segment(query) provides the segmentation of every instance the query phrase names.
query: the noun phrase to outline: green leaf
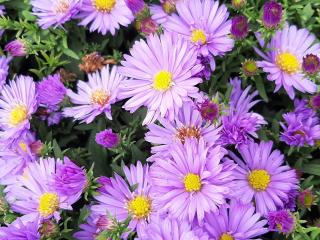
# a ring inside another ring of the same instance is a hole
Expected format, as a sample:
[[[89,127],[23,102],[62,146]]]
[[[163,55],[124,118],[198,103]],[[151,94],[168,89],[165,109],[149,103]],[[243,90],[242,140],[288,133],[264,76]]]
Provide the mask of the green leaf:
[[[256,87],[258,90],[259,94],[263,99],[266,102],[270,101],[268,99],[268,98],[264,85],[262,78],[259,76],[258,75],[255,79]]]
[[[63,51],[64,54],[68,56],[77,60],[79,60],[80,59],[78,55],[73,51],[70,49],[64,48]]]
[[[53,150],[55,157],[59,159],[63,159],[63,153],[60,148],[56,140],[54,138],[53,143]]]
[[[301,170],[306,173],[315,175],[320,176],[320,164],[306,164],[302,166]]]

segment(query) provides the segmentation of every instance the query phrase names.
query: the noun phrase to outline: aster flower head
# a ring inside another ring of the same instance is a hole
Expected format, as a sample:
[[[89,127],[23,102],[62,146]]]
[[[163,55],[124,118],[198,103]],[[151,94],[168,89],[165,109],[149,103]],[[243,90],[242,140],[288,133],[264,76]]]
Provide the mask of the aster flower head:
[[[76,120],[81,120],[81,122],[91,123],[95,118],[103,112],[107,118],[111,120],[112,119],[111,112],[111,104],[112,104],[118,101],[118,95],[120,82],[124,81],[124,77],[119,74],[116,66],[113,66],[109,72],[109,64],[100,71],[88,75],[89,81],[87,82],[82,81],[78,81],[77,87],[79,88],[77,94],[70,90],[67,90],[67,95],[69,96],[72,103],[79,106],[69,107],[65,108],[63,112],[64,116],[68,117],[72,117]]]
[[[116,147],[119,143],[119,136],[115,133],[113,133],[112,129],[106,129],[96,134],[96,138],[95,139],[98,144],[106,148],[111,148]]]
[[[222,125],[223,127],[221,133],[221,143],[226,145],[231,144],[238,146],[242,144],[245,144],[253,137],[257,138],[258,137],[256,132],[261,128],[261,125],[266,124],[266,122],[263,117],[259,114],[250,111],[251,108],[261,100],[253,100],[258,94],[258,92],[249,93],[251,86],[249,86],[243,90],[241,88],[241,80],[237,78],[229,80],[233,88],[231,94],[229,106],[229,110],[225,116],[222,116]]]
[[[60,74],[53,74],[55,75],[50,75],[45,78],[40,82],[37,85],[38,100],[39,104],[50,107],[54,107],[61,103],[63,100],[65,96],[67,91],[65,87],[61,81],[61,77]]]
[[[241,16],[236,16],[232,18],[231,33],[234,37],[236,39],[242,39],[246,37],[248,35],[249,27],[247,18],[245,16],[239,15]]]
[[[132,165],[129,167],[124,167],[124,172],[129,185],[125,181],[123,178],[116,174],[115,174],[114,178],[110,178],[110,184],[105,185],[105,186],[98,196],[94,196],[98,203],[92,206],[91,209],[92,213],[98,215],[104,215],[107,213],[121,222],[125,220],[131,215],[132,219],[127,227],[132,231],[136,230],[139,236],[142,234],[143,230],[147,224],[147,220],[157,211],[153,201],[153,194],[151,190],[151,186],[149,180],[149,168],[147,165],[143,166],[139,161],[136,166]],[[129,190],[135,186],[136,187],[133,191]]]
[[[78,18],[83,19],[79,24],[83,26],[91,25],[89,29],[92,32],[97,31],[105,36],[109,31],[113,35],[115,35],[116,30],[120,28],[120,25],[127,26],[133,21],[134,17],[130,9],[126,4],[125,0],[83,0],[82,5]]]
[[[122,98],[132,97],[125,103],[124,108],[132,113],[142,106],[146,106],[148,110],[145,118],[143,124],[147,124],[153,122],[161,117],[168,117],[169,120],[173,120],[175,115],[184,102],[189,101],[191,97],[196,98],[200,96],[196,85],[202,81],[199,77],[194,76],[202,70],[202,65],[197,64],[197,59],[196,52],[190,48],[190,44],[180,37],[175,36],[169,33],[164,33],[162,36],[154,35],[149,36],[146,41],[142,40],[135,42],[130,52],[131,55],[124,55],[125,60],[121,62],[123,66],[119,68],[120,73],[132,79],[124,80],[121,85],[121,90],[120,94]]]
[[[246,1],[247,0],[232,0],[231,3],[232,1],[232,5],[235,9],[239,9],[243,7],[244,5],[245,7]]]
[[[22,76],[18,76],[15,80],[4,86],[1,92],[0,105],[0,125],[2,129],[0,133],[1,139],[11,143],[13,141],[17,139],[25,132],[30,128],[30,119],[32,114],[36,111],[37,107],[36,93],[35,84],[31,77]]]
[[[107,61],[100,53],[96,52],[92,52],[92,53],[87,54],[83,57],[82,58],[82,63],[80,64],[79,65],[80,70],[83,71],[87,73],[92,73],[102,69],[107,63]]]
[[[40,240],[40,235],[38,231],[38,226],[39,228],[38,222],[38,218],[33,221],[28,220],[24,217],[19,217],[21,218],[17,218],[14,222],[9,225],[5,227],[0,227],[0,236],[1,240],[14,240],[12,239],[19,240]]]
[[[315,74],[319,72],[320,70],[320,60],[318,56],[310,53],[311,54],[307,54],[304,58],[303,56],[302,68],[305,73],[310,74]]]
[[[216,126],[210,123],[206,124],[196,106],[193,102],[185,102],[175,118],[174,121],[170,121],[164,118],[160,118],[159,121],[161,125],[158,125],[153,123],[148,125],[149,130],[150,131],[146,133],[145,140],[153,144],[152,153],[160,153],[164,155],[168,155],[168,150],[171,146],[177,142],[185,143],[186,139],[196,139],[197,141],[203,138],[207,146],[211,146],[215,144],[219,138],[218,132],[221,131]]]
[[[192,1],[178,1],[176,4],[176,8],[178,15],[176,14],[169,16],[167,21],[163,23],[164,30],[166,30],[182,36],[191,43],[193,48],[196,49],[198,55],[206,56],[210,55],[215,56],[222,56],[227,52],[232,50],[234,42],[229,36],[231,28],[231,21],[228,20],[229,14],[225,5],[219,6],[219,1],[203,0],[196,0]]]
[[[140,28],[139,30],[146,35],[155,34],[159,29],[159,25],[150,17],[149,17],[142,19],[140,22]]]
[[[17,39],[12,41],[7,44],[6,45],[4,49],[6,51],[11,55],[14,56],[25,56],[27,53],[27,48],[26,44],[23,40],[19,39]]]
[[[63,24],[68,21],[77,14],[80,8],[81,4],[81,0],[32,0],[31,2],[33,14],[38,17],[37,23],[44,29],[51,27],[59,27]]]
[[[265,27],[269,28],[273,28],[278,26],[281,21],[282,17],[282,5],[273,0],[266,2],[263,7],[262,23]]]
[[[258,144],[253,142],[240,146],[239,151],[243,160],[240,160],[233,152],[228,152],[231,157],[238,165],[235,169],[233,175],[235,179],[234,182],[234,196],[245,203],[251,202],[254,199],[257,211],[263,215],[267,215],[268,211],[274,211],[278,208],[282,208],[289,198],[288,194],[292,189],[296,189],[298,188],[297,184],[298,182],[295,171],[289,168],[289,166],[283,165],[284,156],[277,150],[272,151],[273,142],[263,142],[263,141]]]
[[[248,203],[244,204],[239,201],[235,200],[231,200],[230,204],[222,206],[219,210],[218,214],[211,213],[206,215],[205,220],[204,227],[207,231],[212,239],[226,240],[241,239],[252,239],[261,235],[269,231],[264,227],[268,221],[260,219],[262,217],[259,213],[255,213],[255,208],[252,203]]]
[[[264,53],[255,47],[255,51],[264,59],[261,61],[257,61],[257,65],[262,68],[265,73],[267,73],[267,79],[270,81],[274,81],[276,85],[275,92],[276,92],[283,86],[290,98],[294,100],[295,94],[295,89],[301,92],[314,93],[317,89],[317,85],[313,82],[302,72],[301,65],[304,57],[308,54],[320,51],[320,43],[313,44],[316,39],[314,35],[309,33],[308,29],[299,29],[295,26],[286,26],[283,30],[278,30],[266,46],[267,52]],[[258,33],[257,37],[261,46],[264,46],[264,40],[261,39]]]
[[[269,230],[274,231],[275,231],[287,234],[291,233],[294,229],[295,225],[295,219],[293,215],[290,211],[286,210],[281,210],[277,211],[269,212],[267,217],[269,226]]]
[[[26,215],[31,219],[34,219],[38,217],[41,219],[48,219],[53,217],[57,220],[61,219],[59,213],[61,209],[73,210],[71,206],[74,202],[74,197],[70,197],[65,195],[59,194],[53,180],[55,178],[56,160],[52,158],[47,159],[41,159],[35,162],[29,163],[25,169],[23,175],[19,176],[16,184],[5,189],[6,193],[6,197],[13,211]]]
[[[12,58],[10,57],[1,56],[0,59],[0,90],[1,90],[6,81],[9,71],[9,64]]]
[[[72,236],[78,240],[96,240],[96,238],[101,232],[112,228],[112,221],[105,215],[97,215],[93,213],[91,213],[86,220],[86,223],[82,224],[79,226],[81,230],[76,233]]]
[[[179,220],[186,220],[192,223],[196,221],[200,224],[204,218],[205,213],[213,212],[217,212],[219,207],[226,202],[226,198],[230,193],[231,188],[233,164],[229,162],[221,163],[221,160],[224,155],[225,151],[221,146],[217,146],[209,150],[201,138],[199,142],[194,139],[186,139],[185,144],[179,143],[173,144],[168,157],[158,156],[150,169],[150,175],[156,202],[163,211],[168,211],[171,215]]]
[[[41,238],[48,239],[53,239],[59,235],[59,230],[60,230],[58,225],[55,221],[51,220],[46,220],[42,222],[41,226],[38,231],[40,232],[41,236]]]
[[[256,61],[252,60],[246,60],[242,65],[242,70],[244,75],[248,77],[250,77],[256,75],[258,71],[258,67]]]
[[[316,202],[316,197],[310,189],[306,189],[302,191],[301,191],[298,196],[297,201],[298,199],[298,204],[301,208],[305,208],[310,209],[312,205]]]
[[[313,109],[318,110],[320,109],[320,94],[313,96],[310,101],[310,105],[311,105]]]
[[[54,183],[56,191],[60,194],[66,196],[70,198],[75,198],[69,201],[76,202],[81,196],[88,184],[88,180],[87,179],[85,170],[79,167],[70,160],[69,158],[65,157],[63,163],[58,161],[56,165],[56,172],[54,176]]]
[[[201,238],[206,236],[202,232],[202,236],[198,236],[196,232],[192,228],[190,224],[186,221],[181,221],[166,214],[162,216],[158,214],[156,217],[152,218],[150,222],[145,229],[143,236],[139,236],[139,240],[147,240],[151,239],[164,240],[184,240],[182,239],[189,240],[203,240],[208,238]]]
[[[208,98],[203,98],[205,99],[197,104],[197,108],[200,113],[203,120],[210,122],[212,122],[218,118],[220,114],[220,108],[219,104],[215,102],[215,101]]]

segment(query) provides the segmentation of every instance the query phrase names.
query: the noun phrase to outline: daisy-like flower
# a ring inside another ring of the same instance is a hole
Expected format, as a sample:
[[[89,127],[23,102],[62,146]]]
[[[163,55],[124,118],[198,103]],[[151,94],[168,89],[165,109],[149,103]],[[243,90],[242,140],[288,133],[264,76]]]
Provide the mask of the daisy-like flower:
[[[81,6],[81,0],[32,0],[31,3],[34,16],[35,14],[38,18],[38,24],[44,29],[51,27],[58,27],[68,21],[77,14]]]
[[[270,81],[275,81],[276,86],[275,91],[276,92],[283,86],[291,99],[294,99],[295,95],[295,89],[304,93],[314,93],[317,89],[317,85],[311,81],[308,77],[303,74],[302,70],[302,66],[303,59],[307,54],[320,52],[320,43],[313,44],[316,39],[314,35],[309,33],[308,29],[299,29],[295,26],[286,26],[283,30],[278,30],[266,46],[267,52],[264,53],[255,47],[255,51],[263,58],[263,61],[257,61],[257,65],[263,69],[263,71],[267,73],[267,79]],[[261,46],[264,46],[264,42],[260,37],[258,33],[257,36]]]
[[[295,219],[293,215],[290,211],[286,210],[281,210],[277,211],[269,212],[267,218],[268,218],[269,230],[274,231],[275,231],[287,234],[291,233],[294,229],[295,225]]]
[[[198,56],[222,56],[227,52],[232,50],[235,41],[229,36],[231,28],[231,21],[228,20],[229,14],[225,5],[219,6],[219,1],[205,0],[195,0],[191,1],[178,1],[176,4],[176,8],[178,15],[176,14],[169,16],[167,21],[162,24],[165,30],[181,35],[191,43],[194,49],[196,49]]]
[[[193,138],[198,140],[203,137],[207,146],[211,146],[216,143],[219,136],[218,132],[221,130],[212,124],[208,123],[206,124],[203,120],[200,113],[193,102],[185,102],[179,112],[174,121],[170,121],[164,118],[160,118],[159,121],[162,126],[154,124],[149,124],[148,126],[149,130],[146,134],[145,140],[156,145],[152,147],[152,153],[156,153],[167,154],[170,147],[176,142],[180,142],[184,143],[188,139]]]
[[[105,215],[99,215],[93,214],[91,213],[86,220],[86,223],[82,224],[79,226],[81,230],[77,232],[73,235],[74,238],[78,240],[96,240],[96,237],[103,231],[107,230],[111,228],[113,224],[111,220]]]
[[[189,101],[191,96],[196,98],[200,96],[196,85],[202,81],[200,77],[193,77],[202,70],[202,66],[197,63],[197,59],[196,52],[190,48],[190,44],[182,38],[173,35],[168,32],[160,36],[156,35],[148,36],[147,41],[141,40],[136,42],[130,51],[131,55],[124,55],[125,61],[121,62],[124,67],[119,67],[119,72],[124,75],[131,78],[123,81],[121,87],[121,98],[132,98],[125,103],[124,108],[133,112],[143,105],[149,109],[143,123],[146,124],[153,122],[160,117],[167,117],[173,121],[174,116],[185,101]]]
[[[124,172],[129,185],[125,181],[123,178],[116,174],[114,178],[110,178],[110,183],[105,185],[103,190],[95,198],[98,202],[98,204],[91,207],[92,213],[98,215],[104,215],[107,213],[114,217],[119,221],[125,221],[129,215],[133,217],[127,227],[132,231],[136,230],[139,236],[147,224],[148,219],[155,213],[155,206],[153,202],[153,198],[149,181],[149,166],[144,166],[138,161],[137,166],[131,165],[130,168],[124,167]],[[136,188],[132,191],[129,189]]]
[[[100,145],[106,148],[111,148],[116,147],[119,143],[119,137],[116,133],[112,132],[112,129],[106,129],[96,134],[95,141]]]
[[[241,89],[241,83],[240,79],[236,78],[229,81],[233,87],[231,94],[228,114],[222,117],[222,124],[221,139],[221,143],[226,145],[231,144],[238,146],[242,144],[245,144],[253,137],[257,138],[258,137],[256,132],[260,129],[261,125],[266,124],[266,122],[260,114],[250,111],[251,108],[261,100],[253,100],[258,94],[258,92],[249,93],[251,86],[249,86],[244,90]]]
[[[162,216],[158,215],[151,219],[151,221],[144,230],[143,236],[139,236],[139,240],[148,240],[152,239],[163,240],[203,240],[207,239],[205,234],[203,232],[200,236],[192,229],[190,224],[186,221],[179,221],[178,219],[174,218],[166,214]]]
[[[25,217],[19,217],[12,223],[6,227],[0,227],[0,236],[1,240],[40,240],[40,235],[38,231],[38,227],[39,227],[38,223],[38,219],[32,220],[28,219]]]
[[[2,140],[6,140],[6,142],[10,143],[21,136],[24,132],[30,128],[30,119],[32,114],[36,111],[37,107],[36,93],[35,84],[31,77],[19,76],[15,80],[4,86],[1,92],[0,103],[0,125],[2,129],[0,136]]]
[[[240,202],[241,201],[232,200],[230,205],[225,205],[220,208],[218,214],[207,214],[205,218],[205,228],[209,234],[213,239],[226,240],[240,239],[247,240],[252,239],[261,235],[269,231],[268,229],[263,227],[267,224],[267,220],[258,220],[262,218],[259,213],[255,213],[255,207],[250,203],[245,204]]]
[[[214,212],[218,212],[218,207],[226,202],[226,198],[230,193],[232,177],[233,173],[232,170],[234,166],[229,162],[221,164],[221,160],[225,153],[224,149],[219,146],[209,149],[205,145],[204,139],[200,139],[199,142],[193,139],[186,139],[185,144],[179,143],[173,144],[170,150],[170,156],[166,157],[159,155],[150,169],[150,174],[152,186],[155,193],[156,202],[163,211],[167,211],[179,220],[188,220],[190,224],[196,220],[201,224],[205,213]]]
[[[22,176],[19,177],[17,183],[8,189],[5,189],[6,193],[6,197],[13,211],[23,214],[28,215],[29,219],[34,219],[38,217],[41,219],[48,219],[52,217],[59,220],[60,216],[59,211],[63,209],[73,210],[71,206],[74,202],[74,197],[70,198],[67,196],[59,194],[54,183],[56,167],[56,160],[52,158],[42,159],[36,162],[29,163]]]
[[[90,28],[90,32],[97,31],[105,36],[110,30],[110,34],[114,35],[116,30],[120,28],[120,25],[127,26],[133,21],[134,17],[131,11],[126,4],[124,0],[83,0],[81,9],[79,14],[77,17],[81,19],[80,25],[86,26],[91,23]]]
[[[9,72],[9,62],[10,62],[12,58],[10,57],[8,58],[4,56],[1,56],[0,59],[0,90],[2,89],[3,85],[4,85]]]
[[[243,160],[242,160],[230,151],[229,154],[234,161],[238,164],[233,173],[234,179],[234,195],[245,203],[251,202],[254,199],[257,211],[263,215],[267,215],[268,212],[277,210],[277,207],[282,208],[289,198],[288,194],[292,189],[296,189],[298,188],[297,184],[298,182],[295,171],[289,168],[289,166],[283,165],[284,157],[279,150],[272,151],[273,142],[262,142],[258,144],[251,142],[249,144],[240,146],[239,151]]]
[[[65,108],[63,112],[64,116],[71,117],[82,122],[91,123],[94,119],[94,118],[102,113],[104,113],[107,118],[111,120],[112,119],[111,112],[111,104],[115,103],[118,99],[118,95],[120,82],[124,80],[124,77],[118,74],[116,66],[112,67],[111,71],[109,71],[109,64],[100,71],[88,75],[89,80],[88,82],[80,81],[78,83],[78,93],[74,93],[72,90],[67,90],[67,94],[70,98],[71,102],[79,106]]]

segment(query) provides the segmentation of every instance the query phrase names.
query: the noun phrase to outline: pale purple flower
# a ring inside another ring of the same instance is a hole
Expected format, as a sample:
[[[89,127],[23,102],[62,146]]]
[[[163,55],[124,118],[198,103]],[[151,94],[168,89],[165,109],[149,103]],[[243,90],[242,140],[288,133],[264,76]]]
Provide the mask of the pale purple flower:
[[[164,118],[160,118],[159,121],[161,125],[158,125],[153,123],[148,125],[149,131],[146,133],[145,140],[153,144],[152,153],[160,153],[164,155],[168,154],[168,150],[171,146],[177,142],[181,142],[183,143],[188,139],[192,138],[198,140],[201,138],[203,138],[207,146],[211,146],[215,144],[219,138],[219,131],[221,130],[211,123],[206,123],[202,118],[200,113],[193,102],[185,102],[175,118],[174,121],[170,121]]]
[[[212,238],[213,239],[229,240],[233,239],[246,240],[253,239],[266,233],[268,229],[264,227],[268,221],[262,220],[262,216],[258,213],[255,213],[255,208],[252,203],[247,203],[245,204],[235,200],[231,200],[230,204],[222,206],[219,210],[218,214],[211,213],[206,215],[205,220],[204,227]]]
[[[37,23],[44,29],[51,27],[59,27],[63,24],[68,21],[77,14],[81,6],[81,0],[32,0],[31,2],[33,14],[38,17]]]
[[[199,142],[194,139],[186,139],[184,144],[178,142],[172,145],[169,151],[169,156],[167,157],[160,154],[156,156],[154,162],[150,169],[150,174],[152,186],[155,193],[155,202],[163,212],[167,212],[180,221],[186,220],[190,223],[195,221],[199,223],[203,221],[205,213],[216,212],[221,205],[226,203],[226,199],[231,193],[231,188],[233,171],[232,170],[235,166],[231,161],[222,163],[221,160],[226,151],[220,146],[215,146],[209,150],[205,145],[204,139],[200,139]]]
[[[0,133],[1,140],[5,141],[9,144],[17,139],[26,131],[30,129],[30,123],[31,115],[37,110],[36,89],[34,81],[31,77],[22,76],[18,76],[15,80],[10,81],[10,83],[4,86],[1,92],[0,103],[0,125],[2,130]]]
[[[239,147],[239,151],[242,157],[242,160],[230,151],[229,154],[234,161],[238,164],[233,173],[234,179],[235,177],[233,191],[234,197],[239,198],[242,202],[247,203],[251,202],[254,199],[257,211],[263,215],[267,215],[268,211],[274,211],[278,208],[282,208],[289,198],[288,194],[292,189],[296,189],[298,188],[297,184],[298,182],[295,171],[288,166],[284,165],[284,157],[279,150],[272,151],[273,142],[263,142],[263,141],[258,144],[251,142],[246,145],[242,145]]]
[[[228,20],[229,14],[225,5],[219,6],[219,1],[205,0],[194,0],[192,1],[178,1],[176,4],[176,9],[178,14],[174,14],[168,17],[167,21],[163,23],[164,29],[171,32],[182,36],[191,43],[193,47],[197,52],[197,56],[222,56],[227,52],[231,51],[235,41],[229,36],[231,28],[231,20]]]
[[[4,49],[6,51],[11,55],[14,56],[25,56],[27,53],[26,44],[23,40],[19,39],[15,39],[17,40],[12,41],[7,44],[6,45]]]
[[[250,111],[251,108],[261,100],[253,100],[258,94],[258,92],[249,93],[251,86],[249,86],[243,90],[241,88],[241,80],[237,78],[229,80],[233,87],[230,98],[229,109],[226,115],[222,116],[222,125],[223,127],[221,133],[221,143],[226,145],[233,144],[237,146],[242,144],[246,144],[252,137],[259,138],[256,132],[260,129],[262,125],[267,123],[261,115],[257,113]]]
[[[276,87],[274,91],[276,92],[283,86],[290,98],[294,100],[295,94],[295,89],[304,93],[313,93],[317,91],[317,85],[304,74],[301,66],[303,59],[307,54],[320,52],[320,43],[313,44],[317,38],[306,29],[299,29],[295,26],[286,26],[283,30],[278,30],[266,46],[266,53],[264,53],[255,47],[255,51],[264,59],[261,61],[257,61],[257,65],[262,68],[265,73],[267,73],[267,79],[270,81],[275,81]],[[258,40],[262,48],[265,44],[259,33],[257,35]]]
[[[290,211],[286,210],[281,210],[277,211],[269,212],[267,217],[269,226],[269,230],[274,231],[275,231],[287,234],[291,233],[294,229],[295,225],[295,219],[293,215]]]
[[[72,90],[68,89],[66,94],[69,96],[72,103],[78,106],[64,108],[63,114],[67,117],[72,117],[76,120],[81,120],[81,122],[90,123],[100,114],[104,113],[107,118],[111,120],[112,119],[111,112],[111,105],[119,100],[119,84],[126,79],[118,73],[116,66],[112,67],[110,72],[109,69],[109,64],[101,70],[88,75],[89,80],[90,81],[86,82],[79,80],[77,85],[78,89],[77,93],[74,93]]]
[[[126,4],[124,0],[110,0],[106,1],[98,0],[83,0],[81,9],[79,15],[76,17],[82,19],[82,20],[79,24],[83,26],[86,26],[90,24],[90,32],[97,31],[105,36],[109,31],[113,35],[115,35],[116,30],[120,28],[120,25],[127,26],[133,21],[134,17],[130,9]]]
[[[1,56],[0,59],[0,90],[1,90],[6,81],[9,71],[9,64],[12,59],[13,58],[9,57],[8,58],[4,56]]]
[[[124,80],[121,85],[121,90],[120,94],[122,98],[131,98],[125,103],[124,108],[132,113],[142,106],[146,106],[148,110],[145,118],[143,124],[148,124],[162,117],[168,117],[169,120],[173,120],[175,115],[182,106],[184,102],[189,101],[191,97],[196,98],[200,96],[196,85],[202,81],[200,78],[193,76],[202,70],[202,66],[197,63],[197,59],[196,52],[190,48],[190,44],[181,38],[168,33],[165,33],[160,36],[156,35],[149,36],[146,41],[142,40],[135,42],[130,52],[131,55],[124,55],[125,60],[121,62],[123,67],[119,68],[120,73],[132,79]]]
[[[111,148],[116,147],[119,143],[119,138],[117,134],[112,132],[112,129],[106,129],[96,134],[95,141],[99,144],[106,148]]]

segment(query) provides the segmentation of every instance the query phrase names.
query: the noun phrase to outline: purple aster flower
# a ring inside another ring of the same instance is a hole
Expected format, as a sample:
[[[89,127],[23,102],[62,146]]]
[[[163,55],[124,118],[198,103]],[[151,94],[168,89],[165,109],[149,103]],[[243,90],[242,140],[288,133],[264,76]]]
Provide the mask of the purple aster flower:
[[[38,223],[38,219],[32,220],[28,219],[24,217],[19,217],[21,218],[17,218],[14,222],[9,225],[5,227],[0,227],[0,236],[1,240],[40,240],[40,235],[38,231],[38,227],[39,227]]]
[[[27,53],[26,45],[24,41],[20,39],[16,39],[16,40],[10,42],[5,46],[4,50],[11,54],[13,56],[25,56]]]
[[[191,42],[192,47],[197,51],[197,55],[208,56],[208,55],[217,56],[222,56],[227,52],[232,50],[235,41],[227,35],[230,34],[231,26],[231,21],[228,20],[229,14],[225,5],[219,6],[219,1],[205,0],[196,0],[192,1],[178,1],[176,4],[176,8],[178,15],[176,14],[169,16],[167,21],[162,24],[165,30],[178,34],[184,37],[187,41]],[[214,61],[213,57],[211,61]]]
[[[121,87],[121,98],[132,98],[125,103],[124,108],[133,112],[142,106],[146,106],[148,110],[145,118],[143,124],[148,124],[161,117],[168,117],[169,120],[173,120],[175,115],[184,102],[189,101],[191,97],[195,98],[199,97],[198,88],[194,86],[203,81],[199,78],[194,76],[202,70],[202,66],[197,63],[197,57],[195,51],[191,49],[189,43],[181,38],[168,33],[166,33],[160,36],[156,35],[149,36],[146,41],[142,40],[135,42],[130,52],[131,55],[124,55],[125,61],[121,62],[123,66],[119,68],[120,73],[131,78],[123,81]]]
[[[207,146],[213,146],[219,138],[218,132],[221,131],[216,126],[210,123],[205,123],[202,118],[200,113],[193,102],[185,102],[182,107],[173,121],[169,121],[168,119],[163,118],[159,118],[160,126],[153,123],[148,125],[149,130],[146,134],[145,140],[155,145],[152,148],[152,153],[160,153],[164,155],[168,155],[168,150],[171,146],[177,142],[185,143],[186,139],[194,139],[198,140],[201,138],[203,138]]]
[[[191,223],[197,220],[198,224],[202,222],[205,213],[214,212],[218,212],[218,207],[225,203],[230,193],[234,166],[232,162],[221,163],[221,160],[225,153],[225,150],[219,146],[214,147],[209,150],[205,145],[204,139],[200,139],[199,142],[193,139],[186,139],[185,144],[179,143],[173,144],[169,151],[169,156],[167,157],[160,154],[155,158],[155,162],[150,168],[150,174],[152,186],[155,193],[155,201],[161,211],[167,211],[179,220],[187,220]]]
[[[63,100],[65,96],[67,91],[65,87],[61,81],[61,77],[60,74],[53,74],[55,75],[50,75],[45,78],[40,82],[39,82],[37,86],[38,100],[39,104],[41,104],[45,106],[54,107],[60,104]]]
[[[112,129],[106,129],[96,134],[96,138],[95,139],[97,143],[106,148],[112,148],[116,147],[119,143],[119,138],[117,134],[112,132]]]
[[[0,90],[2,89],[3,85],[4,85],[9,72],[9,62],[10,62],[12,58],[10,57],[1,56],[0,59]]]
[[[81,230],[76,233],[72,236],[78,240],[96,240],[96,238],[102,231],[107,230],[111,228],[113,223],[112,222],[106,215],[98,215],[91,213],[87,219],[85,224],[80,224],[80,226],[79,226]]]
[[[289,209],[290,211],[294,211],[296,207],[296,200],[299,193],[300,192],[296,189],[291,189],[288,193],[288,199],[285,203],[283,209]]]
[[[36,89],[35,84],[32,78],[24,76],[18,76],[15,80],[4,86],[1,92],[0,103],[0,125],[2,129],[0,132],[0,136],[3,141],[10,143],[15,140],[19,138],[22,134],[30,128],[30,121],[31,115],[35,112],[37,108],[36,93]]]
[[[134,17],[130,9],[126,4],[124,0],[83,0],[81,9],[78,18],[82,19],[79,25],[86,26],[91,22],[90,28],[90,32],[97,31],[105,36],[110,30],[110,34],[114,35],[116,30],[120,28],[120,25],[127,26],[133,21]]]
[[[81,6],[81,0],[31,0],[31,4],[33,8],[33,14],[38,17],[38,24],[44,29],[51,27],[59,27],[63,24],[68,21],[77,14]]]
[[[88,184],[88,181],[86,175],[86,171],[82,168],[79,167],[70,160],[69,158],[65,157],[63,163],[58,161],[56,165],[56,172],[54,175],[54,183],[56,191],[60,195],[68,196],[70,198],[70,202],[74,203],[75,202],[80,199],[81,195],[84,191]]]
[[[261,61],[257,61],[257,65],[263,69],[263,71],[267,73],[267,79],[270,81],[275,81],[276,87],[274,91],[276,92],[283,86],[291,99],[294,99],[295,95],[295,89],[302,92],[314,93],[317,89],[317,85],[311,81],[308,77],[303,74],[301,67],[303,57],[308,54],[320,51],[320,43],[313,44],[316,39],[314,35],[309,33],[308,29],[299,29],[295,26],[286,26],[283,30],[278,30],[266,46],[267,52],[264,53],[255,47],[255,51],[265,60]],[[261,39],[259,34],[256,35],[261,46],[265,46],[264,40]]]
[[[145,5],[144,1],[142,0],[124,0],[128,8],[132,11],[133,15],[136,15],[144,9]]]
[[[124,167],[124,172],[129,185],[125,181],[123,178],[116,174],[114,178],[110,178],[111,184],[104,188],[104,191],[94,198],[99,202],[91,207],[92,213],[98,215],[104,215],[108,213],[119,221],[124,221],[129,215],[133,216],[128,226],[131,231],[137,230],[138,235],[141,235],[141,233],[147,224],[147,220],[154,214],[156,210],[153,201],[153,196],[151,190],[151,186],[149,182],[149,166],[144,166],[138,161],[137,166],[131,165],[130,168]],[[129,189],[135,187],[133,191]]]
[[[311,105],[313,109],[318,110],[320,109],[320,94],[313,96],[310,101],[310,105]]]
[[[111,112],[111,104],[112,104],[118,101],[119,85],[125,78],[118,73],[116,66],[112,67],[110,72],[109,69],[109,64],[101,70],[88,75],[89,81],[87,82],[82,81],[78,81],[77,88],[78,86],[78,94],[68,89],[67,94],[70,98],[71,102],[80,106],[69,107],[65,108],[63,112],[64,116],[68,117],[72,117],[77,120],[81,120],[81,122],[86,122],[87,124],[93,121],[95,117],[103,113],[104,113],[107,118],[111,120],[112,119]]]
[[[222,125],[223,127],[221,133],[221,143],[226,145],[231,144],[238,146],[242,144],[245,144],[253,137],[257,138],[258,137],[256,132],[261,128],[261,125],[266,124],[266,122],[263,117],[259,114],[253,112],[249,112],[252,107],[261,100],[254,100],[253,102],[254,97],[258,95],[258,92],[256,91],[250,94],[249,92],[252,86],[249,86],[244,90],[241,89],[241,83],[240,79],[236,78],[229,81],[233,87],[231,94],[230,101],[230,106],[227,115],[222,116]]]
[[[228,240],[239,239],[243,240],[252,239],[261,235],[269,231],[268,229],[263,227],[267,224],[267,220],[258,220],[262,218],[259,213],[255,213],[255,208],[251,202],[246,204],[239,202],[241,201],[232,200],[230,205],[225,205],[220,208],[218,214],[211,213],[206,215],[205,220],[204,226],[207,231],[212,239]]]
[[[295,219],[291,212],[287,210],[281,210],[277,211],[269,212],[267,217],[269,226],[269,230],[274,231],[275,231],[287,234],[291,233],[294,229],[295,225]]]
[[[151,219],[150,223],[146,227],[142,236],[139,236],[139,240],[148,240],[152,239],[163,240],[180,240],[184,239],[185,240],[189,239],[196,240],[201,240],[206,238],[201,238],[204,234],[202,236],[198,236],[196,232],[192,229],[190,224],[186,221],[181,221],[170,216],[166,214],[167,215],[161,216],[159,215]]]
[[[212,122],[218,118],[220,114],[220,108],[219,104],[216,103],[208,98],[204,98],[204,100],[198,103],[197,108],[200,113],[203,120],[210,122]]]
[[[22,176],[19,176],[17,183],[4,190],[7,192],[6,197],[13,211],[23,214],[28,215],[29,219],[34,219],[38,217],[41,219],[48,219],[53,217],[57,220],[61,219],[59,211],[62,209],[72,210],[71,204],[75,203],[69,199],[74,199],[67,196],[59,194],[56,188],[54,180],[55,178],[56,161],[52,157],[47,159],[41,159],[36,162],[29,163]]]
[[[308,74],[315,74],[319,72],[320,70],[320,61],[319,57],[315,55],[310,53],[311,54],[308,54],[304,57],[303,58],[302,67],[304,72]]]
[[[236,39],[242,39],[246,37],[248,35],[249,29],[248,21],[246,17],[244,16],[236,16],[232,18],[231,33],[235,38]]]
[[[273,1],[266,2],[263,7],[263,11],[262,22],[265,27],[270,28],[277,27],[280,22],[281,22],[282,16],[282,5],[272,0]]]
[[[272,151],[273,142],[261,142],[258,144],[251,142],[246,145],[242,145],[238,148],[243,160],[242,160],[230,151],[229,154],[234,161],[238,164],[233,173],[234,179],[234,196],[245,203],[249,203],[254,199],[257,211],[266,216],[268,212],[277,210],[277,207],[282,208],[289,198],[288,194],[290,190],[298,188],[297,184],[298,182],[295,171],[288,166],[282,165],[284,157],[279,150]]]

